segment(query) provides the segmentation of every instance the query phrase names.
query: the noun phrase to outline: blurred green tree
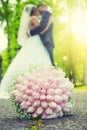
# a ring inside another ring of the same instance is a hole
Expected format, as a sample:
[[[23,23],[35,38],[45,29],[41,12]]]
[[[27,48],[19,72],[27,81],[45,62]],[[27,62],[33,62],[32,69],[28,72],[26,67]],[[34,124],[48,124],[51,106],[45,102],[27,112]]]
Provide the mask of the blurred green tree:
[[[44,3],[48,4],[47,5],[52,7],[52,12],[54,16],[54,27],[53,34],[55,46],[54,53],[55,64],[56,62],[58,65],[58,67],[60,67],[66,72],[66,76],[68,76],[76,85],[79,83],[85,85],[87,84],[87,53],[86,55],[87,45],[83,47],[83,41],[78,42],[75,37],[71,29],[72,19],[72,14],[76,13],[75,12],[75,9],[79,7],[80,5],[81,4],[77,2],[79,1],[71,0],[63,0],[65,1],[57,0],[34,0],[24,0],[26,1],[19,0],[15,0],[15,3],[11,3],[10,1],[12,0],[1,0],[0,3],[0,22],[1,24],[5,23],[5,27],[4,29],[8,39],[8,45],[7,49],[4,50],[1,56],[2,60],[2,76],[5,73],[8,66],[14,57],[17,53],[19,51],[20,47],[17,42],[17,37],[21,14],[23,9],[25,5],[30,4],[38,5],[43,2]],[[86,3],[84,3],[85,5],[86,7]],[[83,54],[84,52],[84,56]]]

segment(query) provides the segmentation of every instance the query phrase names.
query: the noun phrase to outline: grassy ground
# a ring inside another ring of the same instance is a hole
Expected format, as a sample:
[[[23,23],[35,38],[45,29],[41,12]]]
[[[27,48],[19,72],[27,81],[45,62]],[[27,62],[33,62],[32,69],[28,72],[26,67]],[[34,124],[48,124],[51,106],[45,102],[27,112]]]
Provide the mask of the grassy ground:
[[[78,86],[74,88],[76,89],[74,90],[87,90],[87,86]]]

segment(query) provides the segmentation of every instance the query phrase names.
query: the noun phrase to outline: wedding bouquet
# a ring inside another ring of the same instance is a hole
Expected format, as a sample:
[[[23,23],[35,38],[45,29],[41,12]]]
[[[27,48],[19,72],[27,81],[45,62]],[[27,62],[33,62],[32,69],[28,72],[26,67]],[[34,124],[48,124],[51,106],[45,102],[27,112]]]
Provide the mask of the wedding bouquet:
[[[61,117],[72,112],[73,108],[73,93],[72,95],[73,89],[73,83],[67,78],[65,78],[65,73],[60,69],[57,70],[57,69],[49,67],[40,67],[42,68],[31,69],[33,70],[28,72],[28,71],[21,75],[18,75],[16,82],[14,85],[14,89],[12,91],[12,100],[14,103],[15,104],[18,115],[21,119],[24,118],[29,118],[27,119],[40,117],[41,119],[45,119]]]

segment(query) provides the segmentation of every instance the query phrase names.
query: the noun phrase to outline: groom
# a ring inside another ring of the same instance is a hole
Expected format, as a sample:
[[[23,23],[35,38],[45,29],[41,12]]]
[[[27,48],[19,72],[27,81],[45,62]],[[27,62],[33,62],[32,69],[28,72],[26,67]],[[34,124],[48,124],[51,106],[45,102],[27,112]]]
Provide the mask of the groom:
[[[47,11],[47,6],[44,4],[40,4],[37,8],[38,13],[42,15],[42,19],[39,26],[29,31],[29,34],[32,36],[38,34],[40,34],[41,40],[42,40],[42,41],[44,45],[47,49],[51,60],[53,66],[55,66],[54,63],[53,53],[54,45],[52,33],[53,29],[53,23],[51,24],[47,31],[43,34],[41,34],[39,33],[43,31],[43,30],[46,26],[49,20],[52,15],[51,13]]]

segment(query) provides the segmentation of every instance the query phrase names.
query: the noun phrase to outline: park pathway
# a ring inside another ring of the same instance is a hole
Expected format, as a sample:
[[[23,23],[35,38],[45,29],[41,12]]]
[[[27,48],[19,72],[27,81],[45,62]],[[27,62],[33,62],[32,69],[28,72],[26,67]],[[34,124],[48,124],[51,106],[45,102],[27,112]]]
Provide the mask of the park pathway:
[[[47,120],[44,120],[44,123],[43,130],[87,130],[87,91],[81,90],[75,90],[75,100],[76,102],[74,108],[74,113],[73,115],[60,118]],[[10,102],[8,101],[10,100],[4,99],[0,99],[0,130],[27,130],[27,127],[33,125],[34,123],[33,121],[29,120],[19,120],[17,117],[16,113],[11,106]],[[40,130],[42,130],[41,128]]]

